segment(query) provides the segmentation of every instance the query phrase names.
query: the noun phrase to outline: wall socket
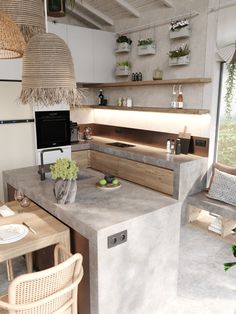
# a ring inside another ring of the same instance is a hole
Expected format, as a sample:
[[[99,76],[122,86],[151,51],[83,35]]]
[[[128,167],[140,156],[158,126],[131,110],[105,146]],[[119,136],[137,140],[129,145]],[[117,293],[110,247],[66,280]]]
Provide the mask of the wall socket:
[[[127,242],[127,230],[124,230],[120,232],[112,235],[110,236],[108,236],[107,241],[108,248],[111,248],[121,244],[125,242]]]

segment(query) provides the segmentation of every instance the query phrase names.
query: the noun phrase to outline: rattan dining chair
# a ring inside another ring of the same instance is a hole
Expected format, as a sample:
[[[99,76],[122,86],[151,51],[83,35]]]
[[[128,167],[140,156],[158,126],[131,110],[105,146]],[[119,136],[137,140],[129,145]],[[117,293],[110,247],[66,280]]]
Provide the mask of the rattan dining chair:
[[[0,313],[21,314],[59,314],[66,313],[77,314],[77,296],[78,286],[83,276],[82,255],[78,253],[72,255],[60,245],[56,245],[54,252],[55,266],[48,269],[30,274],[25,274],[15,278],[9,285],[7,300],[5,296],[0,299]],[[63,262],[58,263],[62,256]],[[66,260],[66,256],[69,256]]]

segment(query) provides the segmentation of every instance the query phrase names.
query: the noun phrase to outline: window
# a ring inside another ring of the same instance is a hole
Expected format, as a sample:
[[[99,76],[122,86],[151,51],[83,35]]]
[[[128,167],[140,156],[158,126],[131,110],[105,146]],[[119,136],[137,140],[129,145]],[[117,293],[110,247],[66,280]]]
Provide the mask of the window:
[[[219,109],[218,130],[217,147],[216,158],[217,162],[230,166],[236,167],[236,63],[230,64],[223,63],[221,69],[221,79],[220,94]]]

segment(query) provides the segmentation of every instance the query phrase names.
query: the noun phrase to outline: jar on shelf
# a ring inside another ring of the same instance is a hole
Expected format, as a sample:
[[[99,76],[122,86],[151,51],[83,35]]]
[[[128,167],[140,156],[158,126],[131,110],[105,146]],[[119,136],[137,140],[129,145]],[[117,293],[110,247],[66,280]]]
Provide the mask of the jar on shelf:
[[[153,75],[153,80],[162,80],[163,75],[163,71],[158,68],[156,68],[155,70],[154,68]]]

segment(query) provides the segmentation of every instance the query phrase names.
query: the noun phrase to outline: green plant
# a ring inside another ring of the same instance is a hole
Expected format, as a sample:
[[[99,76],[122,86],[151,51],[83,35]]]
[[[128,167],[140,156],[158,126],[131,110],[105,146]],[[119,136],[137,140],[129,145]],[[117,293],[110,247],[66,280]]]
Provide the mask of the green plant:
[[[54,164],[50,166],[52,177],[54,179],[73,180],[77,178],[79,168],[78,167],[75,161],[71,160],[67,158],[60,158],[59,160],[58,158]]]
[[[236,63],[229,63],[227,64],[226,65],[226,69],[228,73],[226,83],[226,92],[224,98],[226,104],[225,109],[225,117],[227,121],[230,121],[232,118],[232,109],[233,95],[233,91],[235,87],[236,75]]]
[[[124,43],[125,42],[131,45],[132,41],[131,39],[124,35],[120,35],[117,39],[116,42],[119,43]]]
[[[131,68],[131,63],[127,60],[119,62],[118,61],[116,65],[119,66],[128,66],[126,67]]]
[[[184,56],[189,55],[190,51],[190,50],[187,44],[183,47],[181,47],[177,49],[169,51],[168,55],[169,55],[170,58],[178,58]]]
[[[226,271],[231,268],[231,267],[236,265],[236,262],[231,262],[227,263],[224,263],[224,270]],[[231,247],[233,255],[234,255],[235,258],[236,256],[236,246],[234,243]],[[235,234],[236,232],[236,227],[233,229],[232,230]]]
[[[180,20],[171,22],[169,25],[169,30],[171,31],[175,31],[180,29],[189,25],[189,21],[186,19],[182,19]]]
[[[146,39],[142,39],[138,40],[138,46],[143,46],[150,45],[154,43],[154,40],[152,38],[148,38]]]

